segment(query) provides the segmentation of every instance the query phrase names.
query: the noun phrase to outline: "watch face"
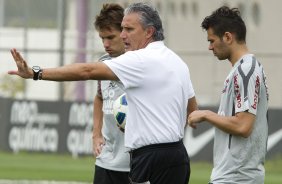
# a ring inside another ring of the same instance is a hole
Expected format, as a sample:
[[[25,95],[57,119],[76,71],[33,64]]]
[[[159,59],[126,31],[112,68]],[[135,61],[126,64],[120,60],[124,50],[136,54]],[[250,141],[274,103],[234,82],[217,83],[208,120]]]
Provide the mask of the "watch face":
[[[40,67],[38,66],[33,66],[32,68],[34,72],[39,72],[40,71]]]

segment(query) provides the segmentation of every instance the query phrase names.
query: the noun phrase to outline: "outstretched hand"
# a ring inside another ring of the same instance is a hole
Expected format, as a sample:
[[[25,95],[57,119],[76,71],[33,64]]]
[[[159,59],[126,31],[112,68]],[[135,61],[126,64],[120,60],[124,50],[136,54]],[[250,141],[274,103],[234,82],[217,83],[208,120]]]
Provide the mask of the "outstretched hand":
[[[26,79],[34,77],[33,76],[33,72],[31,68],[29,67],[28,66],[26,62],[22,57],[20,53],[15,49],[11,49],[11,53],[17,66],[18,70],[16,71],[17,70],[8,71],[8,74],[13,75],[17,75],[21,77]]]

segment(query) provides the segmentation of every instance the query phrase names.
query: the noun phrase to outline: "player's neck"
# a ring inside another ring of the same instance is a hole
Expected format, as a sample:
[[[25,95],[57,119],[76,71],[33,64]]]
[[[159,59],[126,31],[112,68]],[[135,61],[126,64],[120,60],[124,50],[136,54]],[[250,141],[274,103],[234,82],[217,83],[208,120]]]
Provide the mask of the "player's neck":
[[[232,51],[231,55],[230,59],[229,59],[233,67],[236,64],[241,57],[249,53],[247,46],[245,44],[243,45],[238,45],[238,47],[233,48],[233,53]]]

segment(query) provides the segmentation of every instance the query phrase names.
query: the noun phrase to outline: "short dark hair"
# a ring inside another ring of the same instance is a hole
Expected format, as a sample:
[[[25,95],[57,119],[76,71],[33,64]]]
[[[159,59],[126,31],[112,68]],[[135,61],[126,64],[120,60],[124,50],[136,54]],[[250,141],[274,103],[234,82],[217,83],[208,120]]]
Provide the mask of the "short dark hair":
[[[214,29],[213,30],[215,35],[219,36],[221,39],[225,32],[227,32],[234,33],[237,41],[240,42],[246,42],[246,27],[244,22],[242,18],[241,17],[240,12],[238,8],[232,8],[232,9],[226,6],[222,6],[216,10],[209,16],[205,17],[205,18],[202,23],[201,26],[203,29],[207,30],[210,28]]]
[[[106,29],[110,30],[113,28],[117,30],[122,31],[121,23],[124,16],[124,8],[119,5],[120,4],[112,3],[105,3],[107,4],[103,4],[103,6],[99,14],[98,16],[97,14],[94,24],[94,25],[97,31]]]

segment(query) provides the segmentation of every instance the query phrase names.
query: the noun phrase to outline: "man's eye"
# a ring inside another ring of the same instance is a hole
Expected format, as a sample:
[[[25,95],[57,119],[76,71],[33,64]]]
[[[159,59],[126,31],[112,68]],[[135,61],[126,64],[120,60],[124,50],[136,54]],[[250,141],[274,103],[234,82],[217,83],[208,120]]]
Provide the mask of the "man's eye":
[[[123,28],[124,30],[129,32],[130,31],[134,29],[130,28]]]

